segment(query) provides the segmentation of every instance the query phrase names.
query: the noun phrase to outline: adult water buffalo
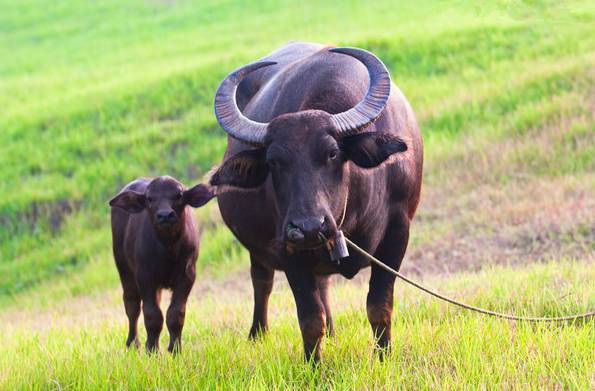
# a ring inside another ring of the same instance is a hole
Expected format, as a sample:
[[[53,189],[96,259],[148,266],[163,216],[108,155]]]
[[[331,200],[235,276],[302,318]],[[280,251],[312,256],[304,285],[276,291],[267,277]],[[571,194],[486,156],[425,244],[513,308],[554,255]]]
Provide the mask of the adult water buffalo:
[[[310,43],[290,43],[260,60],[233,71],[221,84],[215,98],[215,112],[219,123],[230,136],[223,163],[211,177],[211,184],[218,187],[219,205],[224,220],[237,238],[251,253],[251,274],[254,290],[254,314],[250,338],[267,329],[267,302],[272,289],[274,269],[284,271],[294,295],[307,359],[319,360],[321,342],[326,329],[332,334],[332,321],[328,298],[328,277],[337,272],[350,279],[370,263],[355,253],[337,263],[330,260],[328,250],[337,234],[339,225],[348,237],[395,269],[399,268],[407,247],[410,223],[418,204],[422,178],[423,150],[421,137],[414,114],[407,100],[391,81],[387,69],[377,57],[365,50],[353,48],[332,48]],[[367,301],[367,313],[380,351],[389,346],[395,277],[372,264]]]

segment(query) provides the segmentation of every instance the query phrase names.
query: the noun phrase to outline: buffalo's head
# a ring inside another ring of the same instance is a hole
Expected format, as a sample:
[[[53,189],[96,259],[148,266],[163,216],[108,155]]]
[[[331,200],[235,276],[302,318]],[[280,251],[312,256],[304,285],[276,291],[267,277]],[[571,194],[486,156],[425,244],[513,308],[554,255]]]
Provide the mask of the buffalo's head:
[[[182,222],[186,206],[199,207],[207,203],[214,195],[210,188],[203,184],[199,184],[189,189],[185,188],[182,184],[172,177],[166,176],[154,178],[149,184],[143,194],[133,190],[124,190],[114,197],[109,203],[110,206],[119,208],[131,213],[139,213],[146,210],[150,219],[158,231],[165,233],[169,233],[173,231],[179,231],[179,226]]]
[[[319,110],[309,110],[278,116],[269,123],[259,123],[246,118],[238,109],[235,99],[237,86],[246,75],[255,70],[275,63],[269,62],[259,62],[240,68],[232,73],[222,82],[215,99],[216,115],[221,126],[233,137],[256,147],[231,156],[211,177],[211,185],[224,187],[258,188],[271,174],[279,215],[278,235],[290,246],[300,248],[314,248],[334,237],[348,196],[348,160],[363,168],[374,168],[388,159],[390,155],[407,150],[406,144],[396,136],[378,132],[367,132],[363,130],[378,117],[384,108],[390,94],[390,76],[381,61],[372,54],[360,49],[338,48],[331,51],[347,54],[359,59],[367,67],[370,77],[370,86],[365,98],[353,108],[343,113],[332,114]]]

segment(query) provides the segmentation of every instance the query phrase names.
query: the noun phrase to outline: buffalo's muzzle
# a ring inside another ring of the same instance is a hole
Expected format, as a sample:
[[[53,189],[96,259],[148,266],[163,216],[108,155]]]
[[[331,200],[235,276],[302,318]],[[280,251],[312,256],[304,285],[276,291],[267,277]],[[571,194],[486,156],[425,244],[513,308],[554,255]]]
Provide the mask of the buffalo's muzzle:
[[[324,243],[323,237],[330,237],[329,230],[330,225],[328,222],[328,218],[322,217],[294,219],[286,226],[285,238],[288,243],[301,247],[316,247]]]
[[[172,210],[167,210],[163,211],[158,211],[156,214],[156,223],[161,225],[165,225],[172,224],[176,222],[177,222],[177,218],[176,213]]]

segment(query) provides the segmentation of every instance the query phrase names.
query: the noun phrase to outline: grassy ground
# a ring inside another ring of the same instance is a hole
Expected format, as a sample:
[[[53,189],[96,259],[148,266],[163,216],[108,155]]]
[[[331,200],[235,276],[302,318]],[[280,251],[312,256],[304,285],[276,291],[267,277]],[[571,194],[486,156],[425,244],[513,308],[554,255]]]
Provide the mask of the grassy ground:
[[[410,388],[478,384],[507,387],[593,388],[593,323],[535,328],[482,320],[429,303],[407,290],[397,304],[395,353],[387,365],[370,360],[370,334],[361,305],[366,292],[360,282],[340,287],[333,295],[338,303],[339,336],[327,344],[325,368],[312,373],[299,363],[300,347],[292,300],[286,289],[275,300],[275,322],[271,337],[253,346],[244,340],[252,293],[245,286],[247,255],[222,224],[215,203],[196,212],[204,231],[199,267],[201,274],[187,329],[186,353],[175,362],[166,356],[153,358],[121,351],[123,314],[110,247],[107,200],[133,177],[170,173],[191,185],[222,157],[226,139],[212,115],[212,97],[224,74],[294,39],[363,47],[378,53],[417,112],[426,146],[423,194],[403,271],[421,276],[476,304],[534,314],[567,313],[593,308],[592,278],[595,267],[595,64],[595,8],[591,1],[431,1],[319,2],[151,1],[52,2],[48,0],[0,1],[0,306],[1,332],[6,335],[0,354],[0,388],[11,388],[31,379],[39,388],[77,385],[171,387],[187,382],[211,385],[381,387],[403,384]],[[263,365],[254,364],[253,357],[262,357]],[[558,296],[558,283],[568,290]]]
[[[153,357],[141,352],[124,350],[125,322],[118,293],[114,291],[99,300],[79,299],[60,309],[9,313],[0,318],[10,324],[3,332],[4,341],[0,348],[0,388],[111,389],[309,389],[313,387],[335,389],[467,389],[486,388],[509,389],[592,389],[595,384],[595,326],[593,322],[580,322],[557,325],[529,325],[489,319],[443,305],[400,283],[397,289],[398,302],[393,327],[394,348],[385,363],[379,362],[372,353],[372,334],[365,315],[365,286],[358,282],[337,283],[332,296],[336,314],[336,336],[325,341],[323,363],[317,371],[302,362],[301,340],[290,292],[285,283],[278,284],[271,298],[271,333],[257,342],[248,341],[247,336],[251,315],[245,302],[250,290],[249,281],[235,280],[232,290],[217,284],[208,289],[198,288],[190,301],[182,354],[174,358],[165,352]],[[595,269],[583,263],[562,261],[549,264],[534,265],[516,270],[499,267],[449,278],[431,277],[427,282],[471,303],[502,310],[530,314],[557,315],[583,311],[595,305],[595,297],[592,285]],[[167,345],[167,337],[162,336],[162,347]]]

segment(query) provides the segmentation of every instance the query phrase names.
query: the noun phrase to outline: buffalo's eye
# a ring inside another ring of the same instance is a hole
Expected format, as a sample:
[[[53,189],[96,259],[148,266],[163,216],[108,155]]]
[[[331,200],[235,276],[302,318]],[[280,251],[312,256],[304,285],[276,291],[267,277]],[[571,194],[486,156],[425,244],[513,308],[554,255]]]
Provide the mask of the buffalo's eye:
[[[149,203],[153,202],[153,198],[149,196],[148,198],[147,196],[147,200]]]
[[[329,160],[334,160],[336,159],[338,155],[338,151],[337,150],[333,150],[329,152],[328,157]]]
[[[267,161],[268,167],[272,169],[276,169],[278,166],[278,162],[274,159],[270,159]]]
[[[178,192],[180,193],[176,194],[175,198],[178,200],[180,200],[183,196],[182,192]]]

